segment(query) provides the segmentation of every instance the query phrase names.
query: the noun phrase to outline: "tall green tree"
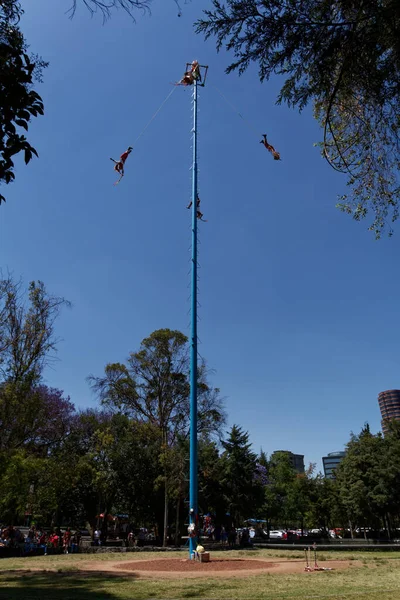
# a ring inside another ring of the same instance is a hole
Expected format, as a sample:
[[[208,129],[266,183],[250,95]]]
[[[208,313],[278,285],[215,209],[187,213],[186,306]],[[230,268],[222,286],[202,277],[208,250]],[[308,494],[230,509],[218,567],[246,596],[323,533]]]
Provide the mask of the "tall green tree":
[[[321,145],[322,155],[334,169],[347,175],[348,193],[341,197],[338,207],[358,220],[370,216],[370,228],[378,239],[384,228],[397,220],[400,196],[399,173],[400,93],[400,55],[398,41],[400,37],[400,8],[397,0],[277,0],[212,0],[214,10],[205,10],[205,17],[196,23],[196,32],[216,38],[218,50],[225,46],[236,58],[227,68],[228,73],[237,70],[241,74],[253,63],[258,64],[260,81],[267,81],[274,73],[285,79],[277,100],[302,110],[308,103],[313,103],[315,116],[323,131]]]
[[[268,482],[265,488],[264,508],[268,521],[269,525],[288,527],[292,521],[297,520],[297,513],[295,505],[293,489],[296,479],[296,472],[291,463],[288,452],[275,452],[270,458],[268,468]]]
[[[348,527],[348,519],[346,511],[341,500],[339,487],[336,480],[326,478],[321,474],[317,474],[311,482],[309,507],[306,525],[311,528],[319,528],[327,536],[329,530],[337,527],[344,528]]]
[[[227,500],[224,488],[224,459],[221,457],[218,445],[215,441],[202,437],[199,441],[198,453],[199,475],[199,505],[200,511],[204,514],[210,513],[215,515],[216,522],[220,524],[224,522],[225,515],[228,510]]]
[[[74,407],[68,398],[64,398],[61,391],[44,386],[28,387],[23,388],[14,384],[3,384],[0,388],[0,487],[2,491],[0,502],[0,519],[12,522],[22,518],[27,510],[30,514],[39,513],[50,518],[54,511],[56,505],[54,484],[60,481],[59,476],[63,472],[59,464],[54,464],[54,456],[69,438],[75,417]],[[49,483],[49,473],[53,473],[54,480]],[[38,495],[42,498],[42,503],[37,502]]]
[[[386,461],[388,443],[381,434],[373,435],[370,431],[369,426],[365,426],[358,436],[353,435],[347,446],[346,455],[337,470],[337,481],[340,491],[340,496],[352,526],[367,527],[365,526],[380,528],[385,527],[392,500],[392,482],[388,475],[388,465]]]
[[[243,431],[239,426],[233,425],[229,433],[227,440],[222,442],[222,446],[224,450],[221,458],[222,462],[222,471],[221,482],[226,503],[232,518],[237,527],[244,519],[251,518],[257,513],[262,504],[263,496],[263,489],[261,484],[256,476],[257,462],[257,455],[252,451],[248,433]]]
[[[89,377],[93,388],[98,394],[103,404],[112,410],[116,410],[155,426],[160,432],[162,443],[162,454],[160,458],[164,467],[164,481],[165,501],[163,542],[167,544],[169,498],[168,494],[169,464],[169,452],[179,437],[188,436],[190,411],[189,398],[190,389],[189,382],[189,351],[187,338],[182,332],[162,329],[154,332],[142,341],[139,351],[131,353],[126,364],[110,364],[106,366],[104,377]],[[222,402],[218,389],[207,384],[205,365],[200,365],[198,372],[198,423],[199,433],[210,434],[219,430],[225,420]]]

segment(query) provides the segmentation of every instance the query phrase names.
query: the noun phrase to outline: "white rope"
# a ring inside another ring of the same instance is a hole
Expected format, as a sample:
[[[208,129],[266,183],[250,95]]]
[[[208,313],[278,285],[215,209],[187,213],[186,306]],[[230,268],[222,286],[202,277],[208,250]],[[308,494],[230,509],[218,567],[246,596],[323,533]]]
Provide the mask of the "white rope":
[[[256,133],[257,136],[260,135],[258,131],[253,126],[238,110],[226,97],[215,85],[211,84],[210,84],[221,96],[225,101],[232,109],[244,122],[251,131]]]
[[[142,136],[153,121],[159,113],[165,104],[171,96],[175,90],[177,88],[173,87],[158,109],[154,114],[150,120],[139,135],[134,142],[133,146],[135,146],[138,141]]]

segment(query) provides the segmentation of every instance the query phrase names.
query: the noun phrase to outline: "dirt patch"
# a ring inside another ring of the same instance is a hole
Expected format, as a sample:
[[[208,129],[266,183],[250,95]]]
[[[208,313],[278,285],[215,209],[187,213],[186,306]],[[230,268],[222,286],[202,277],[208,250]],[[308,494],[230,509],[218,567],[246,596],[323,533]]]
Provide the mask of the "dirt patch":
[[[206,573],[233,570],[237,571],[250,570],[270,569],[274,567],[274,563],[261,560],[235,559],[214,559],[207,563],[202,563],[188,559],[161,559],[159,560],[139,561],[115,565],[119,569],[133,571],[150,572],[148,571],[183,573],[189,572],[200,573]]]
[[[246,577],[269,572],[280,573],[302,573],[306,576],[318,576],[318,572],[308,573],[304,571],[304,560],[295,560],[277,559],[272,562],[260,559],[229,559],[211,558],[210,563],[201,563],[187,559],[161,559],[120,563],[114,563],[108,567],[115,573],[117,569],[121,574],[131,573],[144,578],[193,578],[205,576],[224,577]],[[341,570],[354,566],[355,561],[324,561],[323,565],[326,569]]]
[[[223,558],[211,557],[210,563],[201,563],[182,558],[129,560],[124,561],[118,560],[105,561],[91,560],[84,560],[77,562],[67,561],[63,563],[61,572],[61,565],[50,565],[46,568],[33,566],[28,570],[9,570],[0,572],[0,575],[8,575],[25,573],[33,575],[42,572],[53,573],[61,577],[70,575],[138,578],[153,579],[183,579],[209,577],[222,578],[235,578],[256,577],[265,573],[282,574],[301,574],[305,577],[323,577],[325,573],[316,571],[310,572],[304,572],[305,561],[300,559],[275,558],[271,559]],[[362,566],[361,561],[336,560],[322,561],[319,565],[337,572],[351,567],[356,568]]]

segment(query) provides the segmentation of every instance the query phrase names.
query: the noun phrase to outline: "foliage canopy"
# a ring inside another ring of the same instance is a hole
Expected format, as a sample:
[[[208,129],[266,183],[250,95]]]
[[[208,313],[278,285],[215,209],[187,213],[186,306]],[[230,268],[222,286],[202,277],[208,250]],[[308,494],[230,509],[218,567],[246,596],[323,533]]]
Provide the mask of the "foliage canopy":
[[[347,175],[348,193],[341,197],[338,207],[358,221],[371,213],[372,221],[369,228],[379,237],[387,225],[392,233],[391,224],[398,218],[400,194],[399,178],[400,86],[400,7],[398,0],[245,0],[213,0],[214,10],[205,10],[205,17],[196,23],[196,31],[208,37],[215,36],[218,50],[224,46],[233,52],[236,60],[226,68],[228,73],[237,70],[241,74],[253,63],[258,64],[260,81],[268,80],[273,74],[283,76],[285,80],[277,100],[302,110],[308,103],[313,102],[315,117],[322,127],[323,138],[320,144],[323,156],[335,170]]]

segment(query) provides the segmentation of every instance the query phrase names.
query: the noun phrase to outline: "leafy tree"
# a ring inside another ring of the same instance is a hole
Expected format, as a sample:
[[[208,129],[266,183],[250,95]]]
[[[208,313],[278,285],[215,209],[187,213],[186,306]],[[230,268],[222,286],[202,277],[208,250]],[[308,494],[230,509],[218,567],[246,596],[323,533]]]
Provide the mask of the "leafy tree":
[[[198,488],[199,486],[199,503],[200,511],[204,514],[209,512],[214,515],[217,523],[223,523],[228,507],[223,481],[224,477],[224,467],[225,463],[221,456],[216,442],[205,438],[199,440],[198,454],[199,474]]]
[[[286,526],[297,517],[295,511],[292,489],[296,480],[296,472],[291,463],[288,452],[275,452],[270,458],[268,468],[268,482],[264,489],[264,508],[268,521],[268,525],[275,523],[282,527],[283,523]]]
[[[347,512],[348,518],[352,523],[363,527],[370,526],[375,526],[379,529],[384,523],[390,508],[393,491],[393,482],[388,475],[387,454],[387,447],[388,443],[381,434],[373,435],[367,425],[358,436],[353,435],[347,446],[346,456],[340,464],[337,470],[337,482],[339,487],[341,500]],[[396,466],[400,466],[398,460]]]
[[[160,470],[158,459],[160,451],[160,438],[159,431],[151,425],[129,419],[126,415],[91,411],[80,414],[73,438],[62,451],[62,455],[67,462],[71,453],[75,454],[83,476],[83,481],[76,480],[75,487],[80,488],[81,499],[80,504],[85,509],[88,520],[93,523],[94,513],[128,512],[134,520],[143,523],[154,523],[162,500],[155,490],[155,482]],[[64,515],[69,493],[65,494],[60,500],[60,509]],[[95,501],[90,500],[95,493]],[[87,488],[89,483],[91,491]],[[76,438],[78,444],[74,444]]]
[[[152,425],[131,420],[119,415],[113,415],[112,422],[112,428],[114,439],[113,451],[111,455],[111,462],[116,478],[116,487],[117,491],[114,501],[114,505],[119,512],[129,513],[136,523],[151,524],[161,521],[163,502],[163,496],[157,489],[156,482],[161,470],[159,460],[161,443],[159,430]]]
[[[307,526],[314,528],[317,527],[323,531],[325,535],[328,535],[328,530],[337,527],[346,528],[348,521],[348,517],[341,500],[339,487],[336,480],[325,478],[322,474],[318,474],[311,482],[309,509],[307,515]]]
[[[277,100],[302,110],[310,101],[314,104],[315,117],[323,129],[322,155],[334,169],[347,175],[348,193],[341,197],[338,207],[359,221],[372,212],[373,218],[370,228],[378,239],[388,222],[397,220],[400,195],[399,177],[400,85],[400,55],[398,41],[400,37],[400,12],[398,0],[264,0],[213,0],[214,9],[205,11],[205,18],[196,22],[196,31],[208,38],[215,35],[218,49],[224,46],[234,54],[235,60],[227,69],[228,73],[237,69],[241,75],[253,62],[258,64],[260,81],[266,81],[275,73],[286,78]]]
[[[99,11],[102,15],[104,21],[110,18],[113,9],[121,9],[127,13],[130,17],[134,19],[134,12],[138,10],[143,13],[150,13],[150,10],[153,0],[107,0],[109,1],[101,0],[72,0],[72,5],[69,12],[71,17],[73,17],[77,9],[77,5],[81,3],[89,10],[92,15]],[[175,3],[179,11],[177,16],[181,16],[181,8],[178,0],[173,0]]]
[[[139,352],[131,353],[126,366],[120,363],[106,365],[104,377],[89,377],[93,388],[97,391],[103,404],[113,410],[120,411],[135,419],[143,421],[157,427],[161,434],[163,456],[159,457],[164,467],[165,508],[164,513],[164,546],[167,542],[168,514],[169,499],[168,494],[168,478],[169,450],[175,443],[177,439],[188,435],[190,410],[189,399],[190,388],[189,383],[189,354],[187,337],[180,332],[163,329],[154,332],[142,341]],[[210,433],[219,429],[224,420],[224,415],[218,389],[207,385],[205,365],[201,365],[198,374],[199,379],[198,392],[198,420],[199,432]]]
[[[29,501],[30,491],[33,490],[33,483],[44,466],[44,461],[34,456],[28,454],[25,450],[21,449],[6,457],[4,453],[0,453],[0,483],[2,491],[0,498],[0,511],[1,519],[11,524],[17,523],[23,516],[27,510],[32,509]]]
[[[96,523],[96,516],[101,513],[129,513],[133,520],[142,524],[154,524],[161,507],[162,513],[162,498],[155,489],[155,481],[160,471],[158,460],[160,444],[158,431],[148,425],[133,421],[123,415],[90,409],[74,416],[71,421],[68,436],[45,457],[38,461],[36,470],[30,474],[29,484],[31,491],[29,497],[33,514],[41,514],[46,524],[68,523],[73,526]],[[20,495],[27,499],[27,486],[18,488]],[[31,459],[31,455],[26,455],[26,460]]]
[[[252,517],[257,513],[262,503],[263,487],[255,476],[257,465],[257,455],[252,451],[248,433],[243,431],[239,426],[233,425],[227,440],[222,442],[224,450],[222,457],[222,471],[221,482],[229,511],[236,525],[240,524],[244,519]]]
[[[258,458],[258,464],[267,470],[268,470],[269,463],[267,455],[263,449],[261,448],[259,457]]]
[[[2,499],[0,503],[0,514],[3,518],[12,522],[25,513],[27,502],[29,510],[50,517],[56,504],[54,485],[59,479],[60,465],[54,464],[54,455],[68,438],[75,415],[73,406],[69,399],[63,397],[62,391],[42,385],[35,387],[7,383],[0,386],[0,486],[2,490]],[[43,500],[40,504],[37,499],[38,493]],[[54,477],[53,481],[49,481],[50,472]]]
[[[26,301],[26,295],[20,282],[16,282],[9,277],[0,281],[0,371],[5,381],[20,384],[28,381],[33,383],[38,381],[44,367],[51,358],[51,353],[56,351],[57,339],[54,333],[54,325],[62,307],[70,304],[63,298],[57,297],[49,294],[42,281],[30,282]]]
[[[23,151],[25,163],[27,164],[37,152],[21,132],[21,128],[27,131],[32,117],[36,117],[44,112],[42,99],[32,88],[34,80],[40,79],[42,69],[48,65],[38,57],[34,58],[28,55],[25,39],[18,25],[23,12],[19,0],[1,0],[0,5],[0,183],[7,184],[15,180],[13,156]],[[6,198],[0,193],[0,205]]]
[[[34,387],[27,385],[20,385],[12,383],[5,383],[0,388],[0,428],[2,433],[0,437],[0,451],[10,452],[22,448],[37,455],[45,455],[57,447],[69,433],[75,410],[69,398],[64,398],[62,391],[42,385]]]
[[[313,475],[314,465],[310,465],[310,466],[305,473],[297,473],[293,483],[293,485],[289,493],[289,498],[291,505],[291,511],[294,521],[298,523],[303,532],[304,524],[309,522],[310,508],[314,482]]]

